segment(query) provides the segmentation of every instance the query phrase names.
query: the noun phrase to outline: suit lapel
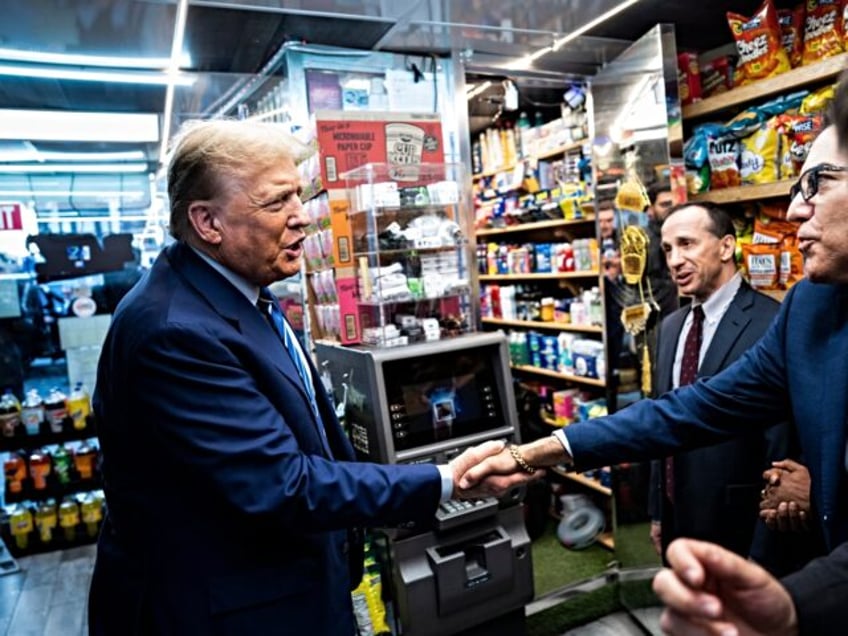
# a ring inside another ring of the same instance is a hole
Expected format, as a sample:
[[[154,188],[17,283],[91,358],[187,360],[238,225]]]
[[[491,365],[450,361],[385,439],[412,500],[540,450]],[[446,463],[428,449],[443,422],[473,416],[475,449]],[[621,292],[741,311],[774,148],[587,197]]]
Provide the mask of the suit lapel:
[[[673,368],[677,345],[688,310],[688,307],[676,311],[669,315],[663,325],[659,340],[659,349],[657,355],[657,369],[663,369],[663,373],[658,378],[656,390],[659,395],[672,389],[673,383]]]
[[[713,375],[725,366],[725,362],[734,345],[751,320],[751,310],[753,306],[753,291],[747,284],[743,282],[718,325],[709,347],[706,352],[699,368],[698,377],[705,377]]]

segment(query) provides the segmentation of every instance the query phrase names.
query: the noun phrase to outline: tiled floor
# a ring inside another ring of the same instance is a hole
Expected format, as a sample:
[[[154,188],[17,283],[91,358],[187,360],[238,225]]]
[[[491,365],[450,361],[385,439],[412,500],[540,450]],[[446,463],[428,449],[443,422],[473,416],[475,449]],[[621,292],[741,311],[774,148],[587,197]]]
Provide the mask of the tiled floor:
[[[94,561],[95,546],[91,545],[62,551],[58,551],[17,559],[21,572],[0,576],[0,634],[11,636],[82,636],[87,634],[86,608],[89,584]]]

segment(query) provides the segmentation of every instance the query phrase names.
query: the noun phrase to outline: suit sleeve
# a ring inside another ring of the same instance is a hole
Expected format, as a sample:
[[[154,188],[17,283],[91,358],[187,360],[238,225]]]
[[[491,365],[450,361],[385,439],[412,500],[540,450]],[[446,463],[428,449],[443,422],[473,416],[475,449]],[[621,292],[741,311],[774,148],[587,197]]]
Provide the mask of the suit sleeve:
[[[762,429],[784,418],[790,406],[787,388],[784,347],[787,309],[786,303],[761,340],[732,365],[716,375],[667,393],[655,400],[643,400],[610,416],[572,425],[566,431],[573,453],[575,468],[580,471],[607,464],[659,458],[678,450],[698,447],[716,443],[753,428]]]
[[[848,596],[848,543],[843,543],[827,556],[816,559],[801,570],[781,580],[794,602],[799,621],[799,633],[820,635],[843,634],[848,616],[848,605],[845,601]]]
[[[129,376],[134,385],[129,394],[137,401],[133,406],[147,414],[157,448],[163,453],[163,461],[169,462],[197,488],[212,488],[221,499],[241,513],[275,519],[285,527],[316,530],[342,529],[354,525],[388,524],[431,518],[438,502],[441,488],[440,471],[434,466],[395,466],[333,461],[302,452],[287,416],[306,416],[308,406],[296,404],[283,415],[270,403],[239,356],[201,325],[168,325],[164,326],[138,346],[132,357],[135,371]],[[303,400],[295,394],[293,400]]]

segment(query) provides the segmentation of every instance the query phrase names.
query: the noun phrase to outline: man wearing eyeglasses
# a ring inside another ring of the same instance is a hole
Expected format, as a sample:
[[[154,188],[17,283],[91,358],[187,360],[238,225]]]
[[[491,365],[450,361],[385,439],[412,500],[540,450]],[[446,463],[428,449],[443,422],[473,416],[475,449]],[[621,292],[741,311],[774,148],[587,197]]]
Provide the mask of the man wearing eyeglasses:
[[[848,491],[846,417],[848,413],[848,135],[837,135],[837,127],[829,126],[813,143],[791,201],[787,218],[801,223],[798,236],[806,277],[789,291],[777,317],[759,343],[725,371],[652,400],[643,400],[611,416],[573,425],[549,437],[492,456],[467,472],[460,481],[460,488],[483,484],[490,492],[499,492],[527,480],[536,468],[565,463],[579,471],[611,463],[657,458],[676,451],[707,445],[773,424],[789,414],[793,417],[811,477],[811,501],[822,529],[827,550],[840,546],[833,554],[778,582],[759,568],[714,545],[684,539],[671,545],[667,558],[673,567],[658,577],[654,587],[671,609],[664,615],[663,628],[671,633],[842,634],[848,617]],[[848,129],[848,87],[843,81],[836,94],[835,109],[841,126]]]

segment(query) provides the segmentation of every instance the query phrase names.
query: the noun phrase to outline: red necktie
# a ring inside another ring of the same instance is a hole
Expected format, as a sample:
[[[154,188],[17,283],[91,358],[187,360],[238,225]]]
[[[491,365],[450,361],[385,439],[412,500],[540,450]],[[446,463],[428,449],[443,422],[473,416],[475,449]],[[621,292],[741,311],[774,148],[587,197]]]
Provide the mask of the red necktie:
[[[683,386],[693,383],[697,376],[702,341],[704,313],[701,304],[692,308],[692,322],[685,340],[678,385]],[[665,461],[665,484],[666,496],[674,504],[674,466],[673,457],[669,456]]]

